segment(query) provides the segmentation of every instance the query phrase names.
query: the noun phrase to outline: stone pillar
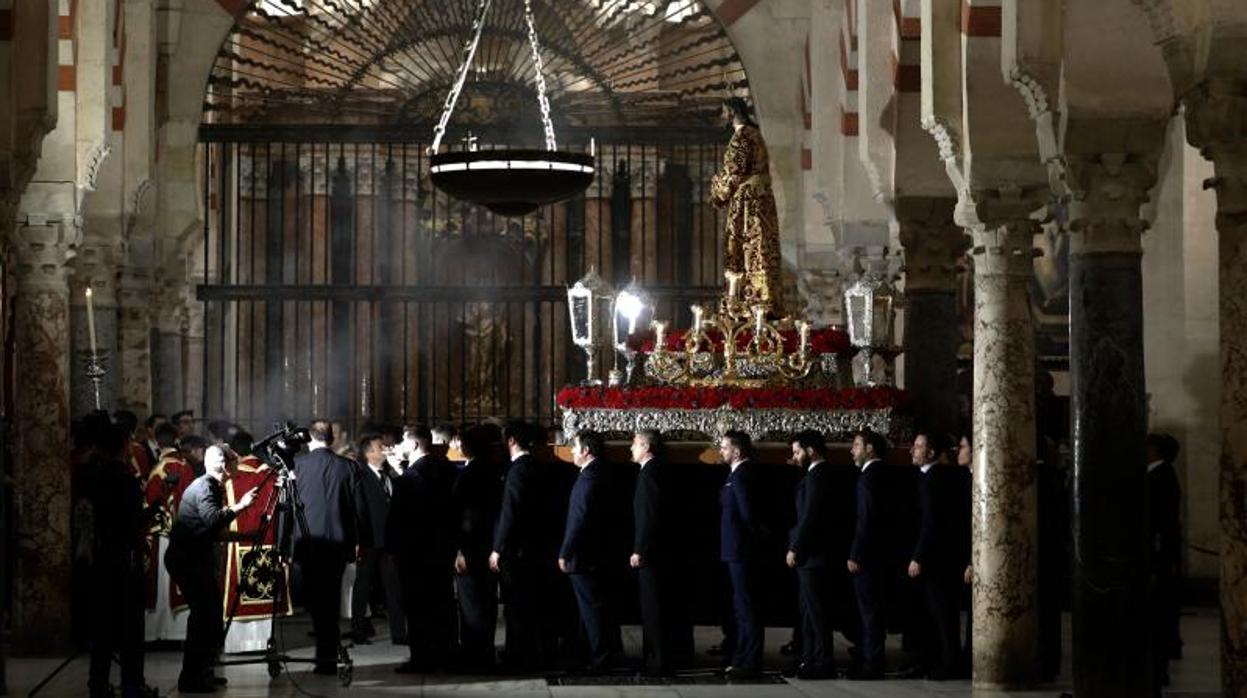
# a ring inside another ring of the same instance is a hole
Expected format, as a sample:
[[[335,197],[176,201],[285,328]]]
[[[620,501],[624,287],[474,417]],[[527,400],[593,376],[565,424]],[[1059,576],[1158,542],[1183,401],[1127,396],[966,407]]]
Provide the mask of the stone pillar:
[[[153,411],[152,368],[152,334],[151,311],[153,289],[149,269],[137,266],[127,266],[121,270],[118,285],[118,359],[116,363],[119,390],[117,406],[135,412],[141,419]]]
[[[70,562],[71,558],[69,445],[70,438],[68,262],[79,231],[72,222],[49,222],[46,216],[28,215],[11,236],[16,286],[13,299],[14,385],[13,450],[15,461],[13,472],[14,515],[16,548],[13,559],[12,633],[14,650],[24,654],[61,654],[70,645]]]
[[[205,382],[205,304],[195,299],[191,289],[186,301],[185,312],[186,320],[184,342],[183,391],[186,408],[195,410],[196,415],[205,419],[223,416],[233,418],[233,415],[207,414],[204,396]],[[224,380],[219,375],[217,380]]]
[[[1155,179],[1159,152],[1142,156],[1118,154],[1066,158],[1076,194],[1070,205],[1070,348],[1073,469],[1072,514],[1073,546],[1073,672],[1076,696],[1142,696],[1151,693],[1149,586],[1149,553],[1145,437],[1148,430],[1143,345],[1141,235],[1146,226],[1138,214]]]
[[[71,351],[70,356],[71,414],[73,418],[78,418],[97,408],[94,384],[86,373],[91,357],[85,294],[87,286],[92,288],[98,363],[105,372],[99,385],[99,407],[111,413],[117,408],[118,368],[117,364],[118,324],[116,271],[113,250],[106,246],[91,245],[80,247],[73,263],[74,272],[70,285],[70,311]]]
[[[184,311],[181,295],[173,287],[158,295],[155,312],[155,330],[152,349],[154,411],[167,415],[187,408],[184,389],[184,369],[183,365],[184,349],[183,337]]]
[[[1220,554],[1221,652],[1222,696],[1247,698],[1247,402],[1241,397],[1247,394],[1247,78],[1233,81],[1216,79],[1205,82],[1185,95],[1188,140],[1213,162],[1215,177],[1207,183],[1216,190],[1220,297],[1219,308],[1222,389],[1221,416],[1222,438],[1219,499],[1221,542]]]
[[[913,396],[916,428],[940,433],[953,433],[957,430],[958,402],[956,388],[957,356],[960,334],[956,313],[956,266],[970,243],[964,231],[953,220],[954,201],[950,199],[902,198],[895,202],[900,241],[904,249],[905,294],[904,357],[905,386]]]
[[[1034,682],[1038,663],[1037,564],[1037,479],[1034,436],[1034,335],[1027,290],[1033,275],[1032,248],[1037,222],[1024,218],[991,223],[972,230],[975,304],[972,528],[973,532],[973,680],[975,688],[996,689],[1024,686]]]

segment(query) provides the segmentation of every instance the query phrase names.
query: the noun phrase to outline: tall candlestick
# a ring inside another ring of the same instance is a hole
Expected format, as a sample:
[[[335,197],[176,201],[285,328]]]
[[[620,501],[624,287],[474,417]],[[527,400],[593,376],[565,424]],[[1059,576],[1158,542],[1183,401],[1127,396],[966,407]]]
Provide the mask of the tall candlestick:
[[[798,322],[799,336],[800,340],[799,353],[805,354],[808,348],[810,332],[810,325],[808,321],[803,320]]]
[[[755,323],[755,335],[760,338],[763,332],[765,312],[765,307],[760,305],[755,305],[753,308]]]
[[[93,290],[88,286],[85,291],[88,328],[90,348],[93,358],[97,353],[97,343],[95,325],[93,302]]]
[[[653,321],[651,324],[655,332],[655,340],[654,351],[661,351],[665,349],[666,322],[660,321]]]
[[[704,310],[702,306],[698,305],[692,305],[691,309],[694,321],[693,328],[693,333],[699,333],[702,331],[703,317]]]
[[[730,271],[725,272],[725,276],[728,282],[728,297],[732,299],[736,298],[737,296],[741,274],[737,272],[728,270]]]

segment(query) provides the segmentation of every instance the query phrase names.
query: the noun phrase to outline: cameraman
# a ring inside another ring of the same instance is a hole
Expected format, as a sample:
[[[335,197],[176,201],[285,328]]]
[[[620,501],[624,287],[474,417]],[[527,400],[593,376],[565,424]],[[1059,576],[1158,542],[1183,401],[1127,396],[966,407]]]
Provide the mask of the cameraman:
[[[189,606],[189,612],[183,662],[178,688],[181,693],[209,693],[226,680],[214,676],[212,667],[223,642],[223,593],[221,583],[223,555],[220,543],[227,538],[229,523],[253,502],[256,490],[251,488],[234,506],[224,506],[224,481],[232,475],[233,463],[228,463],[225,450],[219,446],[210,446],[204,453],[204,474],[193,481],[183,493],[165,557],[166,568],[181,590]]]

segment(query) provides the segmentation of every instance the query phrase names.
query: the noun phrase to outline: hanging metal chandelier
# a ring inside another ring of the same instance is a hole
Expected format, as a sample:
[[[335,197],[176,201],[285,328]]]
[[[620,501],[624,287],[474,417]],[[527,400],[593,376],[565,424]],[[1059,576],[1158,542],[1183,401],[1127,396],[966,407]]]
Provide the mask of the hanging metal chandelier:
[[[545,150],[521,149],[495,149],[480,151],[468,148],[463,151],[439,153],[440,144],[473,62],[492,0],[481,0],[470,38],[464,49],[464,58],[448,95],[430,147],[430,171],[433,184],[452,197],[481,205],[499,215],[518,216],[533,212],[540,206],[564,200],[582,192],[594,181],[594,154],[575,153],[558,150],[551,118],[540,48],[531,1],[524,0],[528,36],[536,74],[537,94],[544,133]]]

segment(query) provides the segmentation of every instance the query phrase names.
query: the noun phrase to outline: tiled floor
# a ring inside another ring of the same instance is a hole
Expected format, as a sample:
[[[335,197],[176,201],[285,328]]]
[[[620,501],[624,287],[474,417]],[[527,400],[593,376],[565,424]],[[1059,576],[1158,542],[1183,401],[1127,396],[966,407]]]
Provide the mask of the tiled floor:
[[[270,681],[263,665],[230,667],[224,672],[231,682],[224,695],[243,697],[268,696],[385,696],[404,695],[469,697],[502,694],[522,698],[530,696],[620,696],[715,698],[734,695],[743,698],[799,698],[805,696],[903,698],[926,696],[1056,696],[1069,687],[1069,654],[1065,652],[1065,666],[1060,683],[1033,691],[1003,694],[971,691],[969,682],[936,683],[917,680],[898,680],[862,684],[843,680],[812,682],[791,681],[775,685],[548,686],[545,680],[525,678],[479,678],[438,674],[426,678],[394,675],[393,667],[405,657],[406,647],[396,647],[384,641],[351,650],[355,666],[353,684],[343,689],[336,679],[311,675],[307,664],[291,665],[292,674]],[[1171,666],[1174,684],[1168,694],[1174,698],[1211,698],[1219,693],[1218,649],[1218,620],[1214,608],[1188,612],[1183,618],[1185,659]],[[10,659],[7,667],[9,695],[23,696],[61,661],[57,659]],[[162,695],[174,695],[181,654],[173,651],[149,652],[146,663],[148,682],[159,689]],[[85,696],[86,660],[79,657],[37,695],[46,697]],[[787,664],[776,649],[791,636],[787,629],[772,629],[767,633],[768,663],[775,668]],[[296,631],[285,634],[297,645],[290,650],[294,656],[310,656],[311,650],[301,623],[294,624]],[[699,649],[718,641],[718,629],[699,626],[697,636]],[[638,627],[625,628],[625,643],[634,656],[641,640]],[[892,656],[899,656],[899,649],[889,646]]]

